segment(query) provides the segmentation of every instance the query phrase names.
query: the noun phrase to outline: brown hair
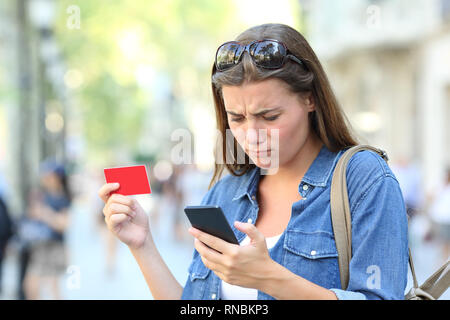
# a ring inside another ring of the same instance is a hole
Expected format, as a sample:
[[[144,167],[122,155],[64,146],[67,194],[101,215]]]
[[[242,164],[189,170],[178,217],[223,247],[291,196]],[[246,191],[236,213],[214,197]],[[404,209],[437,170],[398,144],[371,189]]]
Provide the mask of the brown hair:
[[[335,152],[358,143],[352,135],[346,118],[338,103],[325,73],[318,59],[306,40],[298,31],[286,25],[280,24],[263,24],[249,29],[240,34],[235,40],[243,44],[247,44],[255,40],[268,39],[273,39],[283,42],[291,53],[302,60],[304,67],[290,60],[282,68],[274,70],[260,68],[256,67],[248,54],[244,53],[241,63],[231,68],[221,72],[217,72],[214,64],[212,70],[212,90],[215,107],[217,127],[223,138],[217,143],[216,151],[223,156],[223,164],[215,162],[214,173],[209,186],[209,190],[214,184],[215,180],[220,178],[225,166],[232,175],[241,176],[256,166],[252,163],[248,163],[249,157],[245,154],[245,164],[237,163],[236,159],[239,146],[237,141],[230,142],[226,138],[226,131],[229,127],[222,94],[222,85],[238,86],[245,82],[255,82],[270,78],[277,78],[287,83],[290,91],[301,94],[311,93],[317,110],[309,113],[309,120],[312,129],[329,150]],[[227,163],[226,159],[230,159],[234,159],[234,163]]]

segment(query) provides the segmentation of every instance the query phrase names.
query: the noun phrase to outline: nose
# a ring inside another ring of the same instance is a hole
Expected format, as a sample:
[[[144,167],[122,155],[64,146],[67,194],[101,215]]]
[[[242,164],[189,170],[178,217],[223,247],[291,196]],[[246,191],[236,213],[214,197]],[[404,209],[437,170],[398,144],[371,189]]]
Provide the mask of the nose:
[[[246,132],[246,140],[248,144],[258,144],[258,135],[257,130],[259,129],[252,128],[248,128]]]
[[[233,134],[234,136],[246,150],[253,150],[251,151],[268,149],[270,147],[267,145],[270,138],[270,132],[266,127],[262,126],[260,122],[255,119],[248,119],[245,124],[241,127],[234,130]]]
[[[268,130],[265,128],[248,128],[246,132],[246,143],[248,148],[252,150],[260,149],[261,147],[267,148],[266,141],[268,141]]]

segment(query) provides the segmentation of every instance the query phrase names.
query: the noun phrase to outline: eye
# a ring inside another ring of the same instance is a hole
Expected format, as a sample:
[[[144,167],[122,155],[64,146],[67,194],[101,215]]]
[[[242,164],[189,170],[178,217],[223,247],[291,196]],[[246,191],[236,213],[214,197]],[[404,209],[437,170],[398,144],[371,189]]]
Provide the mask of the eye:
[[[264,117],[264,119],[268,121],[272,121],[276,120],[279,116],[280,115],[274,115],[276,116],[268,117]]]
[[[232,120],[230,121],[235,122],[241,122],[243,119],[243,117],[235,117],[230,119]]]

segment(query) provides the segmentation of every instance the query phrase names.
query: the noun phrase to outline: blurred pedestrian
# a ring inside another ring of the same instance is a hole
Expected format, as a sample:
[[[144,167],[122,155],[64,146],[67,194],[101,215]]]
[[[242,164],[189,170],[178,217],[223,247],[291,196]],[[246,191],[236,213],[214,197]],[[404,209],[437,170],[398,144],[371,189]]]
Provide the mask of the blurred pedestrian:
[[[441,242],[443,250],[442,251],[444,261],[448,260],[450,256],[450,167],[447,171],[447,175],[445,184],[441,191],[437,195],[431,205],[429,211],[432,222],[433,228],[433,234],[437,241]]]
[[[175,223],[176,237],[177,241],[191,241],[191,236],[187,231],[190,225],[190,224],[185,215],[183,208],[188,205],[200,205],[203,197],[208,188],[209,179],[207,175],[199,170],[197,164],[194,163],[190,164],[185,164],[180,171],[176,182],[177,190],[179,190],[180,196],[180,204],[179,208],[175,213]]]
[[[407,213],[410,219],[414,217],[421,211],[425,200],[421,191],[422,185],[422,178],[420,168],[414,163],[405,157],[401,157],[396,163],[391,166],[391,168],[395,175],[400,185],[404,199],[407,210]]]
[[[184,218],[183,205],[185,200],[185,196],[184,191],[180,182],[187,169],[185,165],[181,164],[181,165],[174,166],[174,171],[169,180],[172,191],[172,195],[174,204],[173,217],[173,233],[175,241],[181,242],[185,239],[183,231],[187,229],[183,219]]]
[[[98,227],[104,243],[105,249],[105,274],[111,278],[115,275],[117,267],[117,257],[118,241],[109,231],[106,227],[103,212],[102,213],[103,206],[103,202],[98,197],[94,196],[92,197],[92,193],[89,192],[88,196],[91,196],[89,199],[89,207],[95,212],[96,220],[96,227]],[[104,180],[103,171],[94,167],[93,169],[89,171],[89,181],[85,183],[88,190],[93,190],[101,186]]]
[[[60,299],[59,279],[66,269],[66,249],[64,243],[64,234],[69,224],[69,209],[71,202],[71,193],[69,189],[68,178],[64,167],[56,163],[50,162],[45,162],[42,167],[39,187],[31,193],[29,208],[29,217],[41,228],[39,241],[31,244],[31,254],[24,282],[26,297],[28,299],[41,299],[41,288],[48,283],[54,299]]]
[[[13,234],[13,225],[6,203],[5,190],[6,192],[6,184],[5,184],[2,176],[0,174],[0,294],[2,294],[2,273],[3,261],[5,254],[7,246],[9,240]]]

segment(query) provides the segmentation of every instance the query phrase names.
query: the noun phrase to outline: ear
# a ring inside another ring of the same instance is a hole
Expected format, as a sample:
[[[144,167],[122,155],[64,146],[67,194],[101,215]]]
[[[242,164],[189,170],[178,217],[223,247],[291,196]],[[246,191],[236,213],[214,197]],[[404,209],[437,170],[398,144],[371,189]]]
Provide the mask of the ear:
[[[307,92],[309,93],[304,94],[303,99],[303,103],[304,103],[306,107],[308,112],[316,111],[315,110],[315,103],[314,98],[311,92]]]

